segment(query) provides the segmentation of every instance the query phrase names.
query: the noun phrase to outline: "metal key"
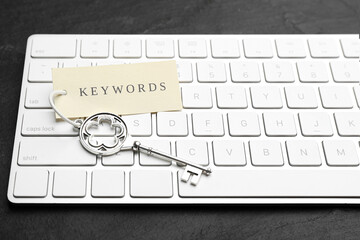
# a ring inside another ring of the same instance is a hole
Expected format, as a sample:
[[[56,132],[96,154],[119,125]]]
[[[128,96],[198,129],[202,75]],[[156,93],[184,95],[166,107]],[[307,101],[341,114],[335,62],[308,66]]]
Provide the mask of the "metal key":
[[[112,155],[117,153],[120,151],[128,151],[130,150],[138,152],[142,151],[150,155],[155,155],[160,158],[170,161],[174,160],[179,164],[186,165],[185,170],[181,178],[182,182],[187,182],[191,178],[191,185],[197,185],[200,179],[202,173],[208,175],[211,173],[211,169],[199,165],[152,148],[143,145],[138,141],[133,142],[132,146],[127,146],[123,143],[131,141],[128,137],[128,129],[123,119],[117,115],[110,113],[102,112],[104,113],[98,113],[88,117],[85,120],[81,119],[71,120],[59,112],[55,105],[54,100],[55,96],[63,95],[67,94],[65,90],[55,90],[50,93],[49,100],[50,104],[53,109],[63,120],[72,125],[79,131],[79,139],[81,144],[87,151],[100,157]],[[110,132],[97,132],[98,126],[103,126],[104,122],[108,124]]]
[[[143,152],[149,155],[154,155],[165,160],[172,161],[176,161],[176,162],[186,166],[183,174],[181,178],[182,182],[187,182],[190,178],[191,176],[191,181],[190,181],[192,185],[197,185],[203,172],[205,175],[209,175],[211,173],[211,169],[180,158],[163,152],[152,148],[147,146],[142,145],[139,141],[135,141],[132,146],[133,151]]]

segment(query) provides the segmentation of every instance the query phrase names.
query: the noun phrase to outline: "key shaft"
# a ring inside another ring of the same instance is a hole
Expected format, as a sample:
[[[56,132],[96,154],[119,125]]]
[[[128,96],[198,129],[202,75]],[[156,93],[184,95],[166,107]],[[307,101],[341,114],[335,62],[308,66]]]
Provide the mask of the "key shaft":
[[[172,155],[166,153],[141,144],[139,141],[135,141],[133,145],[133,150],[136,151],[141,151],[149,155],[155,155],[158,157],[164,158],[164,159],[178,162],[179,163],[186,165],[191,166],[198,169],[202,170],[206,175],[209,175],[211,173],[211,169],[202,166],[186,160]]]

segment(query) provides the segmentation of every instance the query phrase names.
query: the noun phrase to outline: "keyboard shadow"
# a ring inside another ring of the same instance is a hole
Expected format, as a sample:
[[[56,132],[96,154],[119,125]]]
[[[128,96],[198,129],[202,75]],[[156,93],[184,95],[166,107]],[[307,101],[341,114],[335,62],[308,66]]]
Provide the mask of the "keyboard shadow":
[[[169,212],[174,213],[195,213],[199,214],[204,213],[233,213],[237,212],[248,213],[269,213],[274,212],[281,213],[292,212],[290,213],[301,212],[305,212],[332,211],[338,209],[349,211],[360,211],[360,205],[342,204],[307,204],[303,205],[299,204],[258,204],[254,205],[240,204],[180,204],[173,205],[155,204],[138,204],[134,205],[130,204],[103,204],[105,205],[97,204],[14,204],[8,201],[8,208],[13,212],[54,212],[52,213],[61,212],[64,210],[78,212],[86,212],[90,210],[93,212],[103,213],[110,212],[122,212],[145,213],[149,213],[160,212],[165,213]]]

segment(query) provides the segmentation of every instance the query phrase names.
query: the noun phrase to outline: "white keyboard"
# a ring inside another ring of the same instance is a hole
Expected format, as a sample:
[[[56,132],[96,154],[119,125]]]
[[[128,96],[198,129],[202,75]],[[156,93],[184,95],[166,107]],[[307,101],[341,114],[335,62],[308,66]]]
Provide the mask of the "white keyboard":
[[[82,203],[167,204],[246,203],[360,203],[360,168],[359,164],[360,116],[360,70],[359,61],[360,43],[358,35],[33,35],[28,39],[7,198],[14,203]],[[131,152],[122,152],[114,156],[97,158],[83,149],[72,126],[64,122],[56,122],[48,100],[52,85],[51,68],[92,66],[167,60],[176,59],[184,109],[180,112],[164,112],[156,114],[143,114],[123,117],[133,137],[150,146],[209,167],[214,171],[210,176],[202,176],[197,187],[179,180],[184,168],[144,154],[138,155]]]

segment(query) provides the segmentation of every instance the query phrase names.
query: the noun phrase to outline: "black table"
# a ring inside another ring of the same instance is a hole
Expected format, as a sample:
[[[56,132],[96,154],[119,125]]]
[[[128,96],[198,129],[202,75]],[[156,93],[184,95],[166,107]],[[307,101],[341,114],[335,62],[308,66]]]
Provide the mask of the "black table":
[[[26,40],[29,35],[37,33],[260,33],[359,33],[359,9],[358,0],[288,0],[250,0],[246,1],[192,0],[187,2],[183,0],[147,0],[143,1],[117,0],[78,1],[70,0],[25,1],[1,0],[0,5],[0,100],[1,111],[0,146],[0,239],[83,239],[106,238],[139,239],[199,239],[203,238],[220,239],[282,239],[286,238],[339,239],[360,239],[360,209],[356,206],[220,206],[172,206],[150,205],[136,206],[22,206],[10,204],[6,197],[11,157],[23,67]]]

